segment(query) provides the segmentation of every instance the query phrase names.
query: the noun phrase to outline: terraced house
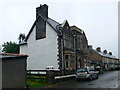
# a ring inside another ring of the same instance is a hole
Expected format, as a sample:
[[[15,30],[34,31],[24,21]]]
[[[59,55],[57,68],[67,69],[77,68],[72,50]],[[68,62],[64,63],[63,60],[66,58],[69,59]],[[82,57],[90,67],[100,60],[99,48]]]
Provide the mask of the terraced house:
[[[111,52],[107,52],[107,50],[102,51],[100,47],[96,48],[96,50],[91,47],[93,46],[89,46],[89,63],[90,61],[91,65],[95,65],[94,66],[98,64],[99,65],[100,65],[103,70],[112,70],[117,68],[117,63],[118,65],[119,59],[111,54],[113,53]]]
[[[67,20],[63,20],[65,21],[63,23],[59,23],[52,19],[48,17],[48,7],[45,3],[44,5],[40,5],[40,7],[36,8],[36,19],[28,34],[26,38],[23,42],[20,43],[20,53],[29,55],[27,62],[28,62],[27,69],[37,70],[41,69],[45,69],[49,66],[53,66],[54,69],[61,70],[74,70],[78,68],[83,67],[89,64],[88,61],[88,51],[87,53],[88,46],[88,42],[84,31],[79,28],[75,26],[70,26]]]

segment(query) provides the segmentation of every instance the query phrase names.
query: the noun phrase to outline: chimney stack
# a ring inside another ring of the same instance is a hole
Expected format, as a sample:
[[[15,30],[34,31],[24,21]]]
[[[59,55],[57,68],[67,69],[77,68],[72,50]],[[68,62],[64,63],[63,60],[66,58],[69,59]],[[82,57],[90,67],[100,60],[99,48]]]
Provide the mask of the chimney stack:
[[[92,49],[92,45],[88,45],[88,48],[91,49]]]
[[[96,50],[97,52],[101,52],[101,48],[99,47],[97,47]]]
[[[37,7],[36,10],[36,18],[37,18],[39,14],[42,14],[40,15],[47,19],[48,17],[48,7],[45,3],[44,5],[40,5],[40,7]]]

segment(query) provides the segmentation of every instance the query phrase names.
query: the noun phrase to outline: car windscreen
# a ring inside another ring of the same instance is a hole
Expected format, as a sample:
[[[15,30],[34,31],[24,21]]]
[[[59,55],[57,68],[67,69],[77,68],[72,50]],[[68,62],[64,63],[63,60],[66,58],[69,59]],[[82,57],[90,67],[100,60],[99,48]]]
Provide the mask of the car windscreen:
[[[78,73],[79,72],[87,72],[87,68],[82,68],[80,70],[79,68],[76,72]]]

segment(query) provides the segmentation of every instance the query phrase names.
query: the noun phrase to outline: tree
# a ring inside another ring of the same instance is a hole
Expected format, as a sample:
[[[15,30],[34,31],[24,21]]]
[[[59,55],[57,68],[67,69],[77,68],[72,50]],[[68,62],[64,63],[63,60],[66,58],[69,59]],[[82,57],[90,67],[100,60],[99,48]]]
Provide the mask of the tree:
[[[23,41],[26,37],[25,34],[20,33],[19,36],[18,41],[19,39],[19,43]]]
[[[14,53],[19,54],[19,50],[20,48],[18,44],[14,42],[10,41],[11,42],[3,42],[5,43],[1,46],[3,47],[2,52],[7,53]],[[18,41],[19,39],[19,43],[23,41],[26,37],[25,34],[20,33],[19,36]]]
[[[2,52],[7,53],[14,53],[19,54],[19,45],[16,43],[11,41],[9,42],[3,42],[5,43],[1,46],[3,47]]]

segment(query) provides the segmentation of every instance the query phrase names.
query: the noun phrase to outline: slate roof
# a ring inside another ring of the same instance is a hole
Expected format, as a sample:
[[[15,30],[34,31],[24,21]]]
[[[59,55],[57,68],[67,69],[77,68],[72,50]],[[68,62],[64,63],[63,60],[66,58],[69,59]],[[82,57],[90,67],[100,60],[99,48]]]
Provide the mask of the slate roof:
[[[95,50],[93,50],[101,56],[109,58],[117,59],[119,59],[114,56],[107,53],[106,55],[104,52],[99,52]]]
[[[50,18],[48,18],[47,21],[54,29],[57,29],[57,26],[61,24],[59,23],[54,20]]]
[[[20,54],[8,53],[0,53],[0,58],[7,58],[20,57],[27,57],[29,56],[24,54]]]

